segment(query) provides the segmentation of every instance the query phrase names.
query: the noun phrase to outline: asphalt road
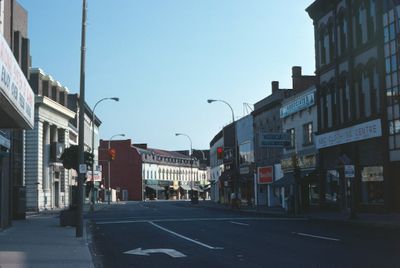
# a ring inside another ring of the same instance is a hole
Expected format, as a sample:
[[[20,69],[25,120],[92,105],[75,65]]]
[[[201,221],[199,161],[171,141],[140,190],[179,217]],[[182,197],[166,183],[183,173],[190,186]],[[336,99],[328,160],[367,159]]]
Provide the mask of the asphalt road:
[[[200,204],[196,205],[181,201],[153,201],[149,202],[127,202],[126,204],[112,205],[89,216],[91,220],[90,231],[92,235],[92,249],[97,267],[200,267],[204,268],[219,267],[400,267],[400,232],[384,229],[349,226],[298,219],[241,213],[236,211],[219,210],[205,207]]]

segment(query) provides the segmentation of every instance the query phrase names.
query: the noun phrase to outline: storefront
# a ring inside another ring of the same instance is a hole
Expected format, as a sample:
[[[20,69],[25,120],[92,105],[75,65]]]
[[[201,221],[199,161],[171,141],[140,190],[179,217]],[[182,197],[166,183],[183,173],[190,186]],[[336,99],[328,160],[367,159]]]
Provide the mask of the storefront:
[[[363,211],[383,211],[385,203],[389,201],[389,191],[386,192],[388,181],[385,177],[385,155],[381,130],[380,120],[378,119],[336,131],[327,133],[317,136],[317,146],[320,150],[320,180],[321,192],[320,201],[323,206],[343,210],[350,210],[352,205],[352,197],[355,201],[356,209]],[[351,167],[350,172],[346,170],[346,167]]]

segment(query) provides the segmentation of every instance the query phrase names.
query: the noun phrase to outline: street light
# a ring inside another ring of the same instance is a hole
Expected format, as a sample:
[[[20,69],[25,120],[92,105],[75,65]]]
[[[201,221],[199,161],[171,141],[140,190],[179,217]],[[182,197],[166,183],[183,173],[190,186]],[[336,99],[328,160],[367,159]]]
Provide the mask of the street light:
[[[108,100],[113,100],[118,102],[120,98],[116,97],[105,97],[107,98],[103,98],[98,101],[97,101],[92,110],[92,146],[91,150],[93,155],[92,167],[91,168],[92,180],[93,182],[91,191],[92,191],[91,201],[91,205],[90,208],[92,212],[94,209],[94,186],[94,153],[95,149],[94,148],[94,134],[95,122],[94,124],[95,116],[95,110],[98,104],[103,101]]]
[[[190,176],[191,192],[190,196],[192,203],[194,202],[193,195],[193,174],[192,167],[193,163],[192,154],[193,150],[192,149],[192,141],[189,135],[188,135],[184,133],[175,133],[175,136],[184,136],[188,138],[190,142],[190,151],[189,153],[191,166],[190,167]]]
[[[111,193],[110,190],[111,192],[110,181],[110,160],[108,160],[108,204],[110,204]],[[110,148],[110,143],[113,138],[118,136],[125,137],[125,134],[114,134],[116,135],[111,136],[109,140],[108,141],[108,151]]]
[[[235,124],[234,127],[234,157],[235,155],[234,163],[235,167],[234,172],[235,178],[234,185],[235,199],[239,198],[238,197],[238,188],[239,190],[238,183],[239,183],[238,172],[239,164],[238,159],[238,155],[237,132]],[[212,99],[208,99],[207,102],[210,103],[217,102],[221,102],[225,104],[230,108],[232,115],[232,123],[236,122],[235,121],[235,118],[233,109],[231,105],[227,102],[223,100]],[[233,200],[236,201],[238,200]]]

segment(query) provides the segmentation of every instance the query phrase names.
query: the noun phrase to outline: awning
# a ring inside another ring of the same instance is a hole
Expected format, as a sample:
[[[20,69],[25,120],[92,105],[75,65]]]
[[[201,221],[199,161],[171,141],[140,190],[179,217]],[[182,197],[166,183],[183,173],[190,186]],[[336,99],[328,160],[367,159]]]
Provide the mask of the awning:
[[[157,185],[147,185],[145,186],[154,190],[159,191],[165,190],[166,189],[162,187]]]
[[[183,190],[188,191],[192,190],[191,189],[191,187],[187,185],[182,185],[180,186]]]
[[[291,173],[286,173],[282,178],[276,181],[269,185],[276,187],[283,187],[288,186],[292,184],[294,184],[294,179],[293,172],[289,172]]]
[[[289,173],[285,173],[283,177],[280,179],[269,185],[276,187],[281,187],[288,186],[294,184],[294,173],[292,172],[287,172]],[[311,176],[315,174],[315,170],[310,170],[312,171],[301,171],[301,177],[303,181],[307,178],[308,180],[310,175]]]

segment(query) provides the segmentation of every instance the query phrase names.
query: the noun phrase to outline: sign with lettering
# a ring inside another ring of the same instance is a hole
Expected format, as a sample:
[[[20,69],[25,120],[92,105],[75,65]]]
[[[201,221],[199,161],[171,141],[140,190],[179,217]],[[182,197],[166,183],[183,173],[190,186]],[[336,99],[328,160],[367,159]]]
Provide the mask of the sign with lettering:
[[[16,121],[25,123],[19,123],[20,126],[25,128],[28,126],[33,129],[34,125],[34,94],[24,74],[14,57],[13,53],[9,47],[8,44],[2,35],[0,35],[0,99],[4,98],[8,101],[4,102],[11,107],[3,107],[8,110],[15,111],[15,116],[13,113],[12,117],[16,119]]]
[[[316,145],[317,149],[325,148],[334,146],[353,142],[382,136],[381,119],[377,119],[367,122],[363,123],[346,128],[331,132],[319,135],[316,136]]]
[[[315,103],[315,92],[311,92],[311,93],[295,98],[294,100],[284,105],[280,109],[280,118],[284,118],[290,115],[302,110],[310,107],[314,105]]]
[[[261,184],[268,184],[273,182],[273,166],[265,166],[263,167],[258,167],[258,183]]]
[[[266,133],[260,133],[260,147],[276,147],[280,148],[291,145],[290,144],[290,134],[288,133],[270,133],[264,132]]]

